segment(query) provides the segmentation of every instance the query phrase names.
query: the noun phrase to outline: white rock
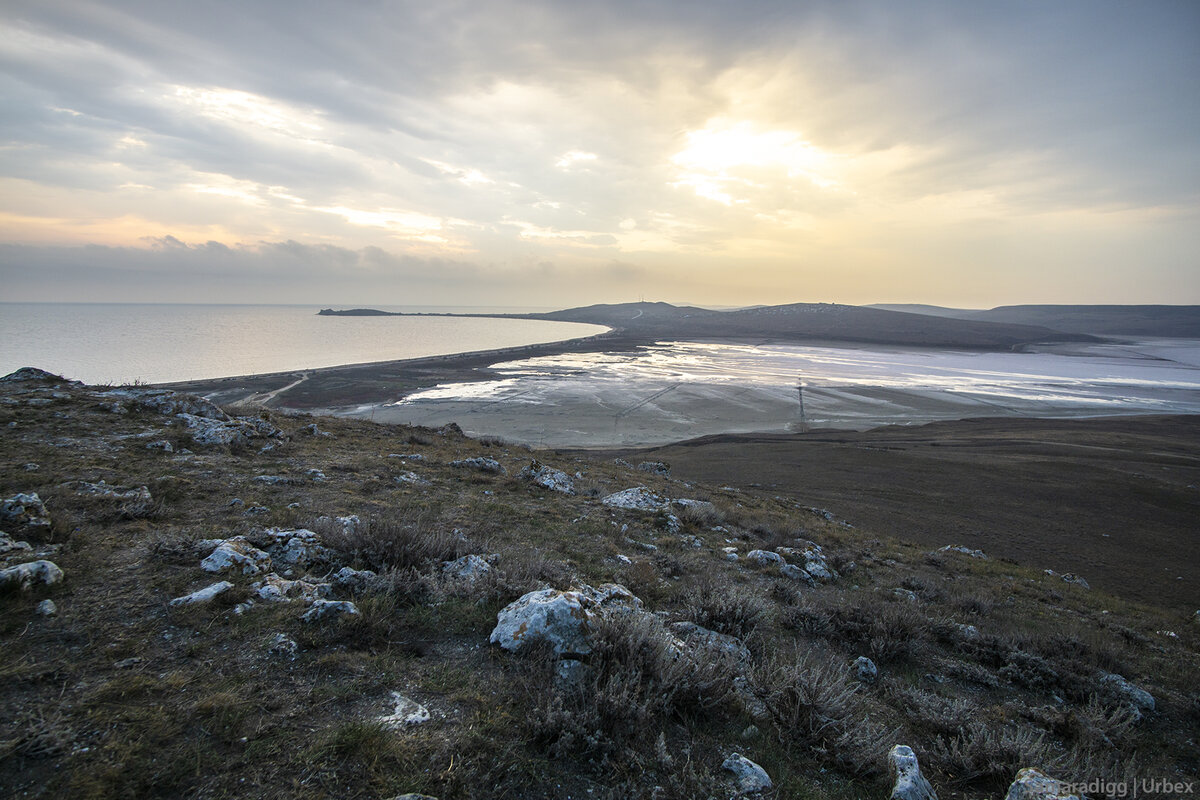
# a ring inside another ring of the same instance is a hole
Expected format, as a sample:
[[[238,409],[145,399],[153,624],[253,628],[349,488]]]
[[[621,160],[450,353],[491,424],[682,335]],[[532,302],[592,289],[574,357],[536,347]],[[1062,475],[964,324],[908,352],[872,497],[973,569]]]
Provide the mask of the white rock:
[[[466,468],[494,474],[504,474],[506,470],[498,461],[492,458],[482,457],[475,457],[473,458],[462,459],[449,462],[450,467]]]
[[[359,614],[357,607],[352,601],[333,601],[322,599],[316,599],[311,607],[302,617],[302,621],[309,622],[321,619],[330,615],[338,616],[343,615],[355,615]]]
[[[878,676],[878,668],[872,660],[864,656],[860,656],[853,661],[856,677],[860,682],[870,684],[875,682]]]
[[[963,545],[947,545],[939,548],[939,552],[954,552],[964,554],[977,559],[989,560],[989,557],[981,550],[969,548]]]
[[[6,533],[0,532],[0,555],[4,555],[12,552],[31,551],[32,547],[28,542],[22,541],[15,541]]]
[[[0,570],[0,587],[16,585],[23,590],[29,590],[36,584],[54,585],[62,582],[64,576],[62,570],[53,562],[46,560],[36,560]]]
[[[334,586],[352,591],[360,591],[367,586],[370,581],[377,577],[376,572],[369,570],[356,570],[350,567],[343,567],[332,576],[331,580]]]
[[[404,696],[398,692],[392,691],[394,709],[392,713],[378,717],[378,721],[385,726],[391,728],[402,728],[420,724],[429,721],[430,713],[426,707]]]
[[[430,486],[431,482],[412,471],[406,471],[395,477],[397,483],[407,484],[415,486]]]
[[[499,612],[496,626],[490,636],[490,642],[512,652],[519,652],[530,642],[541,639],[548,641],[556,653],[587,654],[591,649],[588,637],[590,630],[589,624],[594,618],[585,599],[575,592],[546,589],[528,593]]]
[[[148,502],[152,500],[151,494],[146,485],[134,488],[124,488],[109,486],[102,480],[96,483],[92,483],[80,481],[74,485],[75,492],[82,495],[120,500],[143,501]]]
[[[215,597],[232,588],[233,584],[227,581],[221,581],[210,585],[202,589],[196,591],[190,594],[172,599],[169,603],[170,606],[178,606],[212,602]]]
[[[1104,686],[1115,696],[1133,706],[1139,712],[1155,712],[1156,705],[1153,696],[1148,692],[1131,683],[1121,675],[1113,674],[1104,674],[1100,679],[1100,683]]]
[[[747,665],[751,662],[751,653],[738,638],[710,630],[690,621],[672,623],[669,628],[693,654],[705,652],[730,656],[740,664]]]
[[[251,584],[251,589],[259,599],[271,602],[282,602],[292,600],[299,600],[311,602],[321,598],[326,598],[331,592],[331,583],[315,583],[304,579],[292,580],[280,577],[277,573],[270,573],[261,580]]]
[[[275,635],[270,642],[269,649],[270,652],[294,657],[298,653],[299,647],[295,640],[281,632]]]
[[[0,501],[0,521],[26,525],[33,527],[49,527],[51,523],[45,506],[37,493],[18,493],[13,496]]]
[[[754,762],[737,753],[732,753],[722,764],[723,769],[734,773],[738,794],[745,794],[764,791],[773,787],[771,779],[763,768]]]
[[[53,616],[57,615],[57,607],[53,600],[49,599],[45,599],[39,602],[35,608],[36,613],[43,616]]]
[[[167,453],[174,453],[174,448],[171,442],[167,440],[157,440],[147,444],[145,449],[157,449],[162,450]]]
[[[442,562],[442,572],[449,578],[473,584],[481,577],[492,571],[492,566],[483,558],[474,554],[470,554],[451,561]]]
[[[747,560],[761,566],[765,566],[773,564],[780,565],[786,563],[783,557],[777,553],[760,549],[756,549],[747,553],[745,557]]]
[[[815,585],[814,577],[802,568],[791,564],[783,564],[780,568],[780,573],[783,577],[802,582],[809,585]]]
[[[240,570],[242,574],[253,575],[270,571],[271,567],[271,559],[267,553],[254,547],[243,536],[237,536],[222,541],[210,555],[201,561],[201,566],[205,571],[217,573],[233,569]]]
[[[610,494],[601,499],[601,503],[608,507],[647,512],[656,512],[663,509],[666,505],[666,501],[650,492],[645,486],[638,486]]]
[[[910,747],[903,745],[895,745],[888,754],[889,764],[895,780],[889,800],[937,800],[937,795],[930,783],[921,775],[916,755]]]
[[[518,477],[530,481],[534,484],[550,490],[569,495],[575,494],[573,481],[565,472],[543,465],[538,460],[534,460],[519,473]]]
[[[896,598],[903,601],[915,603],[918,602],[918,597],[913,591],[906,589],[897,587],[892,590],[892,595]]]
[[[1034,768],[1024,768],[1018,772],[1006,795],[1005,800],[1082,800],[1079,796],[1071,792],[1067,784],[1050,777]]]

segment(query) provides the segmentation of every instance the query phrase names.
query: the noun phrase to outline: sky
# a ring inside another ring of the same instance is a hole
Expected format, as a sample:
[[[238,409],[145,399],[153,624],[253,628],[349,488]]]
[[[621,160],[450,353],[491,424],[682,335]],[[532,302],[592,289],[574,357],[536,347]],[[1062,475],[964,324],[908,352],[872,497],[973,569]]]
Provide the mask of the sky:
[[[643,299],[720,306],[796,302],[917,302],[980,308],[1017,303],[1200,303],[1200,4],[1192,0],[1041,0],[1027,2],[610,0],[606,2],[221,0],[98,2],[4,0],[0,19],[0,301],[215,302],[559,307]]]

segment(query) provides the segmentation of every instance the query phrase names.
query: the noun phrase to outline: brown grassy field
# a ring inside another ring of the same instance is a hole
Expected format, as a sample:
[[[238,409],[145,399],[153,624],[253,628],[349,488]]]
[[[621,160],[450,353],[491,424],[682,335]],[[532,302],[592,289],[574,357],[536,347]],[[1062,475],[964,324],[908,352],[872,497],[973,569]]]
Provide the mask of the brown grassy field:
[[[629,459],[668,460],[677,476],[718,484],[732,484],[826,508],[853,524],[932,547],[955,542],[1034,567],[1081,574],[1095,587],[1128,598],[1183,611],[1200,607],[1200,450],[1200,416],[1110,418],[1090,420],[984,419],[913,426],[892,426],[864,432],[815,431],[798,435],[739,435],[715,436],[639,452],[613,451]]]

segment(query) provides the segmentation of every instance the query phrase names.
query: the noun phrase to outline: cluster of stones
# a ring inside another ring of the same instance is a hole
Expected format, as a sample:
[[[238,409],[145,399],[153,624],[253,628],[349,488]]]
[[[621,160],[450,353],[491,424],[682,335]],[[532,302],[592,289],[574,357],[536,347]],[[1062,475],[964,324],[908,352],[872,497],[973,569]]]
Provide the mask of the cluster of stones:
[[[39,586],[51,586],[62,582],[65,574],[54,562],[43,558],[32,558],[37,555],[48,554],[57,548],[53,545],[45,549],[46,553],[38,552],[29,542],[16,539],[0,530],[0,564],[5,565],[0,570],[0,587],[15,587],[22,591],[30,591]],[[50,529],[51,521],[47,510],[37,493],[18,493],[11,497],[0,500],[0,523],[14,530],[23,528],[38,531]],[[53,615],[57,610],[52,600],[46,599],[38,605],[39,614]]]
[[[937,795],[931,784],[921,773],[916,755],[910,747],[896,744],[889,753],[888,760],[894,780],[890,800],[937,800]],[[1049,776],[1035,768],[1024,768],[1017,773],[1006,794],[1005,800],[1084,800],[1072,791],[1068,784]]]
[[[777,568],[781,576],[813,586],[818,582],[832,582],[840,577],[838,573],[828,562],[827,557],[820,546],[812,542],[804,540],[797,540],[798,547],[779,547],[772,551],[758,549],[752,550],[745,555],[746,560],[760,567]],[[737,560],[736,548],[728,547],[723,550],[729,560]]]

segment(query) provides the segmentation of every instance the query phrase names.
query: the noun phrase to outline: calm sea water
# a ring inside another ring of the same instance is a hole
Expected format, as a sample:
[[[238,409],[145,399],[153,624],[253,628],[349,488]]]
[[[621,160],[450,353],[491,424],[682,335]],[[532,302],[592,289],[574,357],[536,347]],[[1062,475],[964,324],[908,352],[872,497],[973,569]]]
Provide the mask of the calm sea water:
[[[0,304],[0,376],[23,366],[33,366],[89,383],[165,382],[231,376],[438,355],[571,339],[603,332],[603,327],[576,323],[478,318],[430,317],[321,317],[316,306],[101,304]],[[380,306],[384,310],[399,311],[501,313],[531,311],[523,309]]]

